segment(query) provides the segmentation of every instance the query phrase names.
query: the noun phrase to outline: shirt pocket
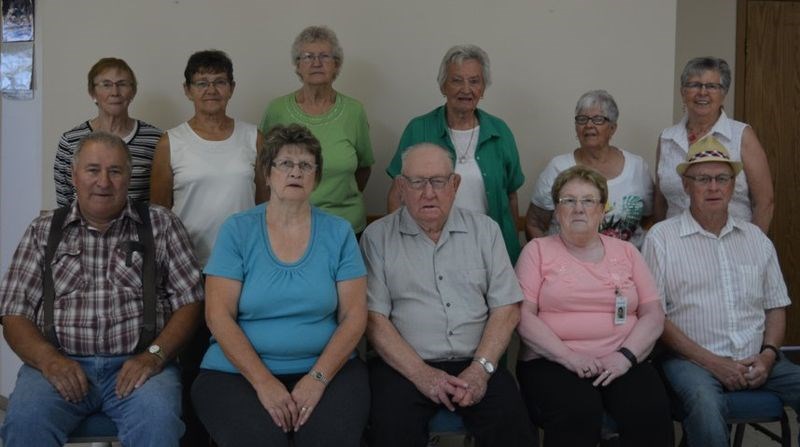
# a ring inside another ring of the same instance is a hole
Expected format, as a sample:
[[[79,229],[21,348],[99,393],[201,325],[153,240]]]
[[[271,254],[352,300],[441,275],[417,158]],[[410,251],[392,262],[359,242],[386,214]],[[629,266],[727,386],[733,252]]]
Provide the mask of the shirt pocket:
[[[142,286],[143,252],[143,247],[138,250],[133,246],[140,244],[135,241],[125,241],[117,244],[110,257],[107,271],[108,273],[107,277],[113,288],[122,291],[126,291],[135,292],[138,296],[141,292]]]
[[[737,275],[736,281],[738,282],[738,287],[740,295],[744,298],[747,304],[756,305],[764,300],[763,294],[762,279],[758,266],[746,265],[737,265],[735,271]]]
[[[81,261],[81,250],[79,246],[73,245],[68,245],[61,243],[53,257],[51,268],[55,298],[66,297],[75,295],[84,287],[83,269]]]
[[[467,269],[451,273],[451,277],[456,279],[451,285],[453,291],[456,295],[464,304],[467,309],[473,313],[484,314],[488,309],[486,299],[486,295],[488,288],[487,269]]]

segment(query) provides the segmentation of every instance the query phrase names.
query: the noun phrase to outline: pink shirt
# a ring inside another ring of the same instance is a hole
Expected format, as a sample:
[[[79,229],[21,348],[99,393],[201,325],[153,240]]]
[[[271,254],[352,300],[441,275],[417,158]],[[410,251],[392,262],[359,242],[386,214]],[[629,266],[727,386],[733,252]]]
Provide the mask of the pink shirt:
[[[600,357],[617,350],[624,342],[638,320],[637,315],[639,304],[660,300],[653,278],[639,251],[632,244],[600,234],[605,251],[604,257],[599,263],[583,262],[571,255],[558,235],[535,239],[525,246],[516,266],[516,273],[526,300],[538,305],[538,317],[572,350],[596,357]],[[616,290],[627,299],[627,317],[623,324],[615,325]],[[522,360],[528,360],[541,356],[523,343]],[[529,324],[533,316],[523,309],[520,327]]]

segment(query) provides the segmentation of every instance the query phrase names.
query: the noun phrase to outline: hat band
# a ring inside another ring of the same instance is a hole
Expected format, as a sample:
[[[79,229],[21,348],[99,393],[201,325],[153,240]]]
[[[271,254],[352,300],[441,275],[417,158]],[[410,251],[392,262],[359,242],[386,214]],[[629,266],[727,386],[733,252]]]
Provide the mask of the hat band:
[[[720,151],[714,150],[710,150],[706,151],[697,153],[687,161],[691,163],[700,159],[709,158],[722,158],[729,161],[730,159],[728,155]]]

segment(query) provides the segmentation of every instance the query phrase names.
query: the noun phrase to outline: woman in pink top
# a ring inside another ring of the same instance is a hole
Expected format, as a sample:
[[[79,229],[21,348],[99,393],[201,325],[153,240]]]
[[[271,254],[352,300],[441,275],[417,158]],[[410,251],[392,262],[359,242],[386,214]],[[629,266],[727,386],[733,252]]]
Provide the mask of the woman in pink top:
[[[647,358],[663,329],[664,314],[654,281],[638,250],[630,243],[602,235],[598,231],[609,194],[604,176],[589,168],[576,166],[559,174],[553,184],[552,193],[556,219],[561,229],[559,234],[532,240],[523,250],[516,267],[517,276],[525,296],[518,330],[523,342],[518,378],[525,401],[532,416],[545,431],[544,446],[596,446],[600,439],[603,416],[606,411],[616,422],[622,446],[665,446],[671,438],[672,427],[667,395],[657,372]]]

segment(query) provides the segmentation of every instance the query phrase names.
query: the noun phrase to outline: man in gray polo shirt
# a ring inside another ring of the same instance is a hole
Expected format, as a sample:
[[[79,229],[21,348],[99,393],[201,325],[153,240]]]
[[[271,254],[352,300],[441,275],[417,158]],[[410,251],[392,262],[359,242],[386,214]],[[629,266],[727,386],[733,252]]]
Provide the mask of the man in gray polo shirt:
[[[428,421],[441,407],[458,412],[480,445],[533,446],[534,439],[525,408],[511,374],[497,365],[519,320],[518,304],[522,296],[498,226],[488,216],[452,207],[460,181],[449,152],[439,146],[424,143],[412,147],[403,154],[402,173],[397,180],[404,206],[369,226],[363,234],[361,245],[368,271],[368,295],[369,315],[367,337],[380,356],[369,363],[372,398],[370,445],[391,446],[426,446],[428,437]]]

